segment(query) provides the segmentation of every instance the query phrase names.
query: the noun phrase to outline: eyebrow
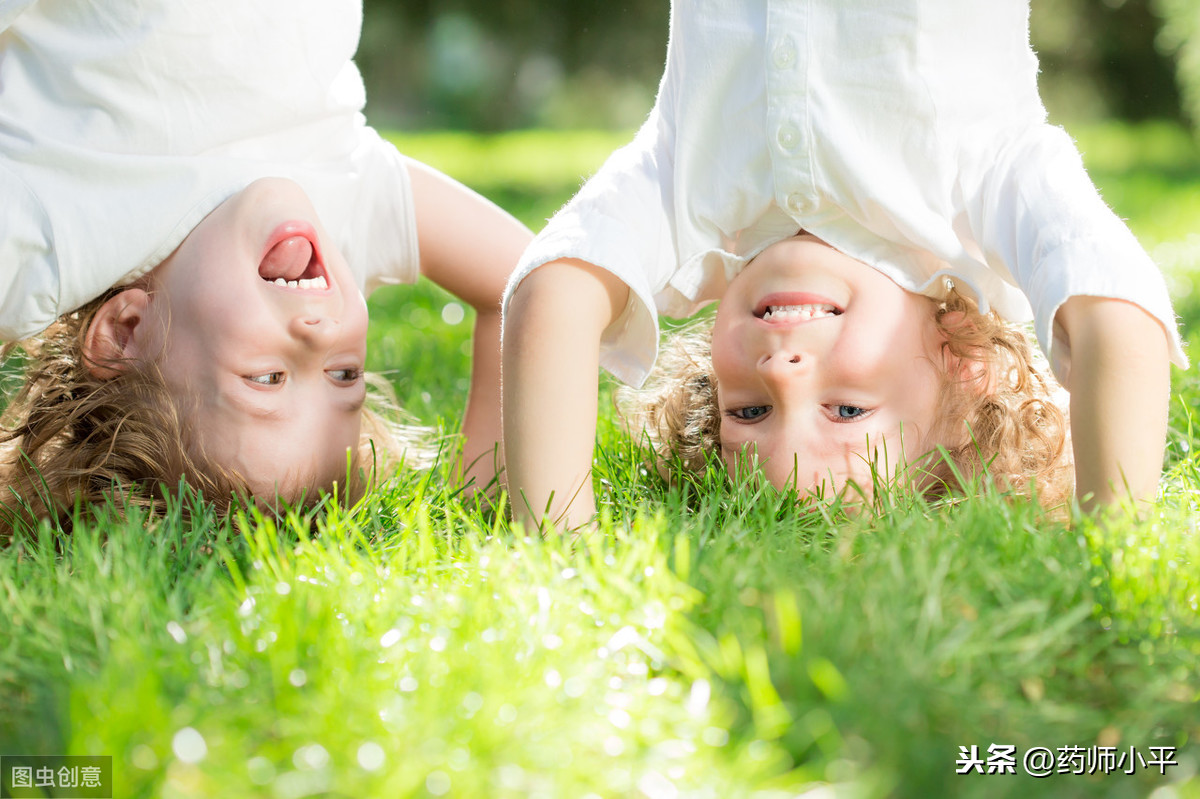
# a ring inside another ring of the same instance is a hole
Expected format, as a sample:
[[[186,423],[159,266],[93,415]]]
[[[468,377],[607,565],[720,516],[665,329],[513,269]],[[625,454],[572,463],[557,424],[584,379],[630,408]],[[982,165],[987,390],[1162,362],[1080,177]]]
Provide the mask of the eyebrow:
[[[255,418],[267,421],[277,421],[285,418],[285,414],[279,409],[262,406],[248,401],[241,397],[235,397],[231,404]],[[365,403],[365,397],[337,403],[336,408],[343,413],[350,415],[360,413]]]
[[[283,413],[277,408],[267,407],[247,400],[246,398],[235,393],[228,398],[232,406],[241,411],[247,413],[254,418],[273,421],[278,420],[283,418]]]
[[[222,395],[231,406],[256,418],[269,421],[275,421],[283,419],[285,415],[281,409],[265,406],[251,400],[245,392],[235,389],[222,392]],[[346,400],[340,400],[335,404],[335,408],[345,414],[358,414],[365,405],[366,395],[364,391],[361,396]]]
[[[882,451],[885,446],[890,447],[886,439],[895,439],[895,443],[901,443],[901,424],[897,422],[875,432],[870,441],[859,426],[851,424],[840,424],[829,422],[833,427],[832,434],[819,437],[823,444],[833,443],[833,450],[817,453],[818,457],[834,457],[850,454],[869,456],[872,451]],[[719,450],[723,456],[740,454],[749,445],[757,445],[763,442],[751,436],[739,440],[723,437],[719,435]],[[744,425],[738,429],[752,426]]]

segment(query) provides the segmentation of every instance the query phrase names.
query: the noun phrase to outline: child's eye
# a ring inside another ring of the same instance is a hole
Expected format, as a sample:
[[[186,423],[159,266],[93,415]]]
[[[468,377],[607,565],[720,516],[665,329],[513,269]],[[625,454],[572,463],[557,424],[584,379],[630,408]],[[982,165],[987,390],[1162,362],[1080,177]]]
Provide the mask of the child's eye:
[[[740,420],[748,421],[760,418],[770,411],[771,406],[749,406],[743,408],[731,409],[726,412],[729,416]]]
[[[355,383],[362,377],[363,371],[355,366],[354,368],[328,370],[327,373],[335,382],[342,383]]]
[[[847,405],[835,405],[833,408],[835,416],[839,421],[859,419],[871,414],[869,410],[857,406]]]
[[[271,372],[259,375],[248,375],[245,379],[257,384],[269,386],[279,385],[283,383],[285,379],[285,372]]]

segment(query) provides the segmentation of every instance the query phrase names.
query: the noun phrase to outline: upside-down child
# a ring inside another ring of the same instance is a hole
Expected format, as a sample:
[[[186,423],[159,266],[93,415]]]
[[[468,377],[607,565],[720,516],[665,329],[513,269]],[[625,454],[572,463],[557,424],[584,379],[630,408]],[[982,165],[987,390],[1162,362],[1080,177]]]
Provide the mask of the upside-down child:
[[[369,434],[384,448],[383,425],[364,426],[366,293],[382,284],[414,282],[423,273],[477,310],[471,390],[463,424],[465,477],[486,485],[497,467],[493,452],[499,440],[499,301],[505,280],[531,235],[520,223],[465,187],[402,156],[365,123],[363,84],[353,60],[362,21],[360,0],[105,4],[31,1],[0,5],[0,193],[5,211],[0,247],[0,340],[21,343],[28,365],[25,382],[5,412],[0,447],[1,531],[26,514],[57,516],[115,490],[152,505],[183,477],[219,504],[236,494],[296,501],[370,467]]]
[[[670,45],[655,107],[632,143],[617,151],[533,241],[505,292],[504,415],[507,477],[516,515],[526,521],[579,525],[595,514],[590,475],[599,365],[634,386],[651,374],[658,352],[658,313],[681,318],[718,299],[711,338],[669,358],[646,411],[660,447],[696,469],[718,451],[731,472],[754,466],[776,487],[839,493],[852,483],[869,491],[872,471],[911,480],[920,491],[943,492],[986,473],[1002,486],[1053,497],[1072,484],[1088,503],[1154,495],[1165,445],[1169,360],[1186,367],[1163,277],[1123,223],[1102,203],[1066,133],[1048,124],[1036,87],[1037,61],[1028,44],[1028,4],[977,0],[723,0],[701,4],[680,0],[672,3]],[[1070,445],[1063,418],[1017,324],[1029,319],[1061,385],[1070,390]]]

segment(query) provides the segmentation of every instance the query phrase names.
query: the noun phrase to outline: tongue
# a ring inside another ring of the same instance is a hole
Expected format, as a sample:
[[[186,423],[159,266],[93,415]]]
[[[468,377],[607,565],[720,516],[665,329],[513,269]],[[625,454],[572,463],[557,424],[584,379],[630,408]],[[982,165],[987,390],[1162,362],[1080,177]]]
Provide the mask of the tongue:
[[[308,267],[313,254],[312,245],[307,238],[298,235],[286,238],[272,247],[265,256],[260,264],[259,271],[260,277],[268,281],[277,279],[296,280],[301,278]]]

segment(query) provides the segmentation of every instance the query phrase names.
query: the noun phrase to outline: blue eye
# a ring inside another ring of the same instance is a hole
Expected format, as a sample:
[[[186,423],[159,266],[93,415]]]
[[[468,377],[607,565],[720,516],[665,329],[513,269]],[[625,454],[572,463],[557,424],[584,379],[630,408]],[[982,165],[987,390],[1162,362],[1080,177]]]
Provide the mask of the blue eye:
[[[249,381],[260,385],[269,386],[279,385],[283,383],[286,375],[282,372],[271,372],[259,375],[248,375],[244,377]]]
[[[769,412],[771,406],[749,406],[744,408],[728,410],[727,414],[734,418],[742,420],[751,420],[760,418]]]
[[[854,419],[859,418],[867,414],[867,410],[860,407],[847,405],[836,405],[835,410],[836,414],[839,419]]]

